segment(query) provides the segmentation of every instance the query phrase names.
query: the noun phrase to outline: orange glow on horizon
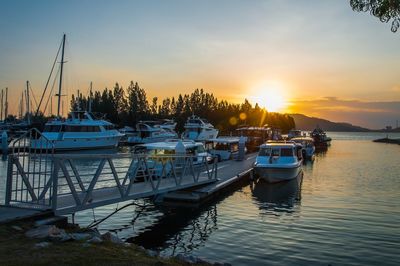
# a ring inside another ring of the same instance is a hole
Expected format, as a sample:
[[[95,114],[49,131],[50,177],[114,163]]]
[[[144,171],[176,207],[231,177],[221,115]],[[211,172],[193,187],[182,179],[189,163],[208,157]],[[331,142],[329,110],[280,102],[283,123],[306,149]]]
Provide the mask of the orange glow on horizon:
[[[283,85],[277,82],[263,82],[251,88],[249,92],[250,96],[248,97],[251,103],[254,104],[258,103],[259,107],[266,108],[270,112],[285,112],[288,106],[288,101],[286,96],[286,92]]]

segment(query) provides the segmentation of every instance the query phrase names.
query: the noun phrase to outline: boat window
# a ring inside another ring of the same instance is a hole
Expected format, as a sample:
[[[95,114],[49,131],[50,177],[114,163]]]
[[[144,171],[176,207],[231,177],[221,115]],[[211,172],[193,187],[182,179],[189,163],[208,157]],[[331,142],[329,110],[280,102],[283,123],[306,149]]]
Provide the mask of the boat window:
[[[91,132],[100,132],[101,131],[99,126],[91,126]]]
[[[280,149],[279,148],[276,148],[272,149],[272,156],[280,156]]]
[[[103,127],[107,130],[112,130],[116,127],[113,125],[107,125]]]
[[[239,144],[236,143],[232,144],[231,149],[232,152],[235,152],[239,150],[238,145]]]
[[[271,148],[261,148],[258,155],[261,156],[270,156],[271,154]]]
[[[218,150],[229,150],[229,145],[226,143],[218,143],[215,145],[215,149]]]
[[[147,125],[143,124],[139,124],[139,129],[142,130],[147,130],[148,129]],[[108,126],[106,126],[106,129],[108,129]]]
[[[293,155],[293,149],[289,148],[282,148],[281,151],[281,156],[284,157],[292,157]]]
[[[201,124],[201,121],[196,119],[189,119],[189,121],[187,122],[197,124]]]
[[[61,126],[59,125],[46,125],[44,129],[44,132],[59,132],[61,128]]]

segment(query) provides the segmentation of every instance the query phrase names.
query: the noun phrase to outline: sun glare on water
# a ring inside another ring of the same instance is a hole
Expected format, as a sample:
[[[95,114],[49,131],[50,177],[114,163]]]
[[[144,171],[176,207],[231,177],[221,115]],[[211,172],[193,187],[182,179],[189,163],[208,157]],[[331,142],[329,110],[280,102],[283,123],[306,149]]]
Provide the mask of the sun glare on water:
[[[275,85],[276,86],[268,85],[262,85],[256,87],[252,89],[251,93],[250,100],[253,104],[258,103],[259,106],[265,108],[270,112],[282,112],[286,110],[287,104],[282,87]]]

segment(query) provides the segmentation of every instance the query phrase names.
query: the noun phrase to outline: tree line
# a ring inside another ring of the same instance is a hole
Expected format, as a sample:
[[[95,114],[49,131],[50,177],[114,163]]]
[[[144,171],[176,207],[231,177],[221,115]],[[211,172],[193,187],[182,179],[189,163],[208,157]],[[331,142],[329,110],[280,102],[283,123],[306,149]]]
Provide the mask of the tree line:
[[[126,125],[133,126],[138,122],[143,120],[174,119],[177,123],[177,131],[181,133],[184,129],[184,124],[189,116],[194,114],[209,121],[223,133],[227,134],[233,131],[240,125],[259,126],[267,125],[281,128],[284,133],[295,127],[294,119],[288,115],[268,111],[257,104],[253,106],[246,98],[242,104],[229,103],[227,100],[219,100],[211,93],[206,92],[202,89],[196,89],[190,94],[179,94],[178,97],[168,97],[162,100],[157,97],[153,97],[149,102],[145,89],[139,86],[138,82],[131,82],[125,91],[117,82],[112,89],[105,88],[103,91],[96,90],[88,96],[80,95],[72,95],[71,104],[71,111],[82,110],[87,110],[89,105],[89,96],[91,99],[91,106],[92,112],[98,112],[106,115],[106,118],[115,124],[121,127]]]

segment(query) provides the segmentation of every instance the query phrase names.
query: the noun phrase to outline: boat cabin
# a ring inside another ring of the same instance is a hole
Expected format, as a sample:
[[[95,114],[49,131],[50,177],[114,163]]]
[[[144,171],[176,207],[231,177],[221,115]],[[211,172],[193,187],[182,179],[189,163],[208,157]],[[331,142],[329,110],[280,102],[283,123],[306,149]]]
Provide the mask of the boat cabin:
[[[134,154],[146,154],[152,156],[175,155],[191,155],[195,157],[193,162],[201,162],[204,160],[210,161],[213,159],[210,155],[205,149],[203,144],[199,142],[190,141],[190,140],[181,141],[175,140],[170,140],[172,141],[167,141],[151,143],[138,145],[134,147]],[[185,151],[181,153],[179,145],[181,145]]]
[[[233,159],[238,156],[239,150],[239,144],[240,138],[238,137],[219,137],[215,139],[211,139],[210,142],[211,147],[208,149],[210,153],[218,158],[218,161]],[[247,151],[246,147],[245,149],[245,153]]]

